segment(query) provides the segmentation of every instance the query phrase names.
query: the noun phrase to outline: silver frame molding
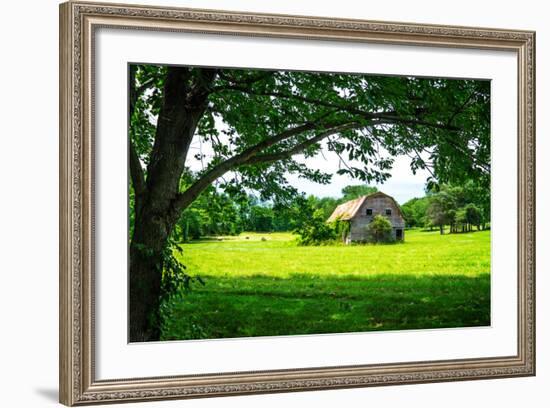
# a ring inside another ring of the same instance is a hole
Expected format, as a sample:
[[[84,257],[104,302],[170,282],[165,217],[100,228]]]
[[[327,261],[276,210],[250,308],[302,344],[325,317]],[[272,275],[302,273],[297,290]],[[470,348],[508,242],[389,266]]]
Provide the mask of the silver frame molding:
[[[60,4],[60,305],[60,402],[67,405],[183,398],[403,384],[525,376],[535,375],[535,32],[525,31],[354,20],[282,15],[254,14],[236,12],[77,2]],[[94,194],[93,63],[94,32],[99,27],[182,32],[195,32],[250,36],[368,42],[405,45],[417,45],[513,51],[517,54],[518,78],[518,347],[516,355],[487,358],[335,367],[325,367],[255,372],[104,380],[96,380],[94,372],[94,259],[93,232]]]

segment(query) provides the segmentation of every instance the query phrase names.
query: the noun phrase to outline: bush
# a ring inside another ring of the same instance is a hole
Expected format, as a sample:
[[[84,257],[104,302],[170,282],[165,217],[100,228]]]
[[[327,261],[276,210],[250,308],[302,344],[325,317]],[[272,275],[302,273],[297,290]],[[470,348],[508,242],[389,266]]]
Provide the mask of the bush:
[[[376,243],[385,242],[385,243],[393,241],[392,226],[389,220],[385,217],[381,215],[376,215],[366,228],[367,228],[367,241]]]
[[[314,211],[311,217],[303,221],[299,227],[295,231],[299,236],[298,241],[299,245],[319,245],[334,241],[337,237],[337,232],[335,226],[331,224],[327,224],[322,209]]]

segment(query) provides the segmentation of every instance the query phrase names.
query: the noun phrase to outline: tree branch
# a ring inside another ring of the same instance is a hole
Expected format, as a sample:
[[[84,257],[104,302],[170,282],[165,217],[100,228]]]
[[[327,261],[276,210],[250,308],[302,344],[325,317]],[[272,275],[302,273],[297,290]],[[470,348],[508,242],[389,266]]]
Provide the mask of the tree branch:
[[[345,106],[323,101],[318,99],[305,97],[300,95],[277,92],[273,91],[255,92],[248,88],[237,85],[229,85],[227,86],[213,87],[213,92],[217,91],[232,90],[256,96],[265,96],[297,100],[319,106],[337,109],[339,111],[345,111],[356,114],[365,114],[365,112],[354,108],[350,106]]]
[[[463,112],[463,111],[467,106],[476,94],[476,91],[473,91],[464,102],[451,116],[447,122],[450,126],[454,120],[459,114]]]
[[[130,93],[130,115],[132,115],[135,109],[135,105],[138,99],[144,91],[148,89],[154,82],[154,78],[151,78],[142,84],[136,89],[134,85],[134,90],[135,91]]]
[[[329,136],[337,133],[357,127],[357,122],[336,127],[317,135],[284,151],[268,154],[253,156],[241,165],[251,165],[261,163],[268,163],[288,158],[302,152],[309,147]]]
[[[249,85],[267,78],[275,73],[271,71],[267,71],[251,77],[245,78],[238,80],[228,75],[222,70],[219,75],[223,79],[233,84],[229,86],[230,87],[236,85]],[[224,89],[228,89],[228,87],[222,87],[224,86],[219,86],[214,89],[219,90]]]
[[[457,131],[462,130],[458,127],[441,123],[436,123],[415,119],[407,119],[396,116],[382,114],[378,115],[379,119],[372,122],[374,124],[403,124],[409,126],[417,126],[417,125],[435,128],[443,130],[453,131]]]
[[[399,117],[396,111],[379,112],[373,113],[358,109],[350,105],[341,105],[323,101],[314,98],[310,98],[299,95],[270,91],[271,92],[255,92],[248,88],[236,85],[232,85],[221,87],[212,87],[213,92],[225,90],[233,90],[256,96],[266,96],[297,100],[319,106],[326,107],[349,113],[354,114],[366,119],[381,119],[381,123],[400,123],[408,125],[420,125],[447,130],[460,130],[460,128],[448,124],[436,123],[414,119]]]
[[[129,137],[129,160],[130,174],[135,195],[135,201],[136,213],[141,205],[141,198],[146,190],[146,186],[144,172],[139,159],[138,155],[131,137]],[[130,65],[129,74],[129,103],[128,122],[130,125],[137,100],[141,94],[149,85],[145,86],[149,80],[136,89],[136,82],[135,77],[137,65]]]
[[[331,138],[329,137],[328,136],[328,141],[329,147],[331,147],[333,152],[337,155],[340,161],[340,163],[344,165],[347,169],[351,171],[351,168],[344,159],[340,153],[339,153],[337,148],[335,147],[333,142]],[[339,168],[340,170],[340,166],[339,164]]]
[[[451,136],[446,134],[442,134],[441,137],[444,138],[447,143],[451,146],[459,153],[463,155],[472,161],[472,163],[482,169],[485,173],[490,173],[490,163],[486,163],[479,160],[474,156],[472,151],[466,147],[464,147],[457,143]]]
[[[129,161],[130,173],[135,194],[137,198],[143,195],[146,191],[146,186],[144,174],[143,169],[134,145],[130,139],[129,141]],[[139,201],[136,199],[136,203]]]
[[[210,87],[217,74],[217,69],[195,69],[171,66],[167,68],[162,100],[158,117],[155,138],[147,169],[147,184],[148,194],[156,196],[153,202],[156,207],[154,210],[160,213],[168,211],[172,201],[178,194],[181,176],[185,167],[185,163],[192,140],[199,122],[207,107]]]
[[[228,171],[243,165],[250,165],[256,163],[267,163],[277,160],[280,155],[288,157],[301,151],[326,137],[350,128],[358,126],[356,122],[334,126],[326,125],[316,125],[310,121],[305,124],[288,129],[270,138],[264,140],[246,149],[242,152],[220,163],[209,170],[205,173],[188,188],[184,192],[179,194],[172,205],[172,209],[174,216],[179,213],[195,200],[202,191],[215,180]],[[258,155],[267,148],[287,139],[307,131],[321,128],[324,128],[325,131],[316,136],[301,143],[286,151],[277,153]]]

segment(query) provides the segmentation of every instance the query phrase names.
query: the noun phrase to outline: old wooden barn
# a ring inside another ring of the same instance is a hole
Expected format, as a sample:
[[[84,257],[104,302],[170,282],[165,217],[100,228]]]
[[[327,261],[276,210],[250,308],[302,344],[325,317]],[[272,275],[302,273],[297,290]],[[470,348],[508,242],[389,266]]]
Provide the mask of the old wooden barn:
[[[404,234],[405,222],[403,214],[398,204],[394,198],[382,192],[376,192],[341,204],[336,208],[327,221],[327,222],[340,221],[346,221],[350,222],[349,231],[343,238],[346,243],[367,241],[367,226],[373,219],[378,214],[385,216],[391,223],[393,228],[392,232],[394,240],[404,240]]]

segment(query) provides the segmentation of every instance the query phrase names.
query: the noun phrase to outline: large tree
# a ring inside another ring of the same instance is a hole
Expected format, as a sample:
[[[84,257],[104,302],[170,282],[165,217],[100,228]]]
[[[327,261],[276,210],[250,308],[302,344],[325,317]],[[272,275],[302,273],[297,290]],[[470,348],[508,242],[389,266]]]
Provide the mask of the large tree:
[[[159,327],[154,315],[159,309],[163,268],[170,236],[183,211],[214,182],[229,194],[242,194],[244,188],[258,191],[262,199],[270,198],[282,203],[296,192],[287,182],[285,176],[291,173],[322,183],[330,182],[330,175],[312,169],[295,159],[297,155],[312,157],[325,148],[340,156],[340,173],[346,173],[364,182],[382,182],[388,177],[395,155],[406,154],[412,158],[412,172],[422,167],[431,172],[434,181],[459,181],[471,178],[488,180],[490,151],[489,132],[489,82],[483,81],[280,71],[268,71],[144,65],[131,65],[129,70],[130,128],[129,158],[133,199],[134,223],[130,246],[130,341],[145,341],[159,339]],[[205,165],[201,171],[190,171],[190,162],[199,160]],[[190,148],[196,140],[205,151]]]
[[[341,201],[344,202],[355,199],[359,197],[377,192],[378,190],[377,188],[372,186],[366,185],[349,185],[342,189],[342,197]]]

